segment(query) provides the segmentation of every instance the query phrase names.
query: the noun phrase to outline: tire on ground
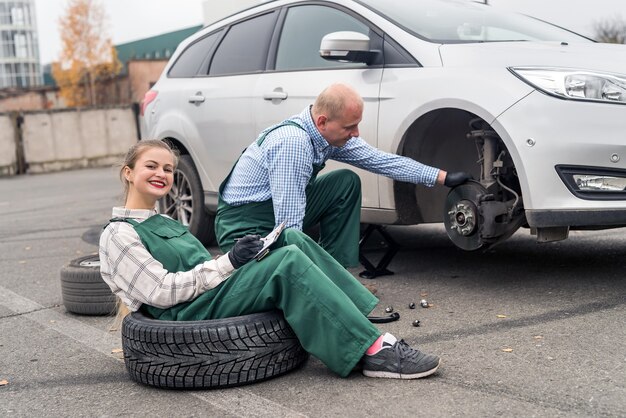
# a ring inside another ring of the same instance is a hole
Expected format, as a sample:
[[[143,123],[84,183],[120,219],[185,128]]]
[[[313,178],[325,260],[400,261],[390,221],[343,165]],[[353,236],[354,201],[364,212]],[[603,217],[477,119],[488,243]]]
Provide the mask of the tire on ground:
[[[193,321],[163,321],[148,318],[138,311],[125,317],[122,327],[122,343],[126,368],[132,380],[148,385],[164,388],[202,389],[235,386],[257,382],[281,375],[298,367],[306,361],[308,354],[302,347],[280,311],[267,312],[215,320]]]
[[[65,308],[69,312],[85,315],[110,315],[115,314],[116,306],[116,299],[109,287],[102,278],[100,272],[100,264],[98,255],[88,255],[72,260],[68,265],[63,267],[60,272],[62,297]]]

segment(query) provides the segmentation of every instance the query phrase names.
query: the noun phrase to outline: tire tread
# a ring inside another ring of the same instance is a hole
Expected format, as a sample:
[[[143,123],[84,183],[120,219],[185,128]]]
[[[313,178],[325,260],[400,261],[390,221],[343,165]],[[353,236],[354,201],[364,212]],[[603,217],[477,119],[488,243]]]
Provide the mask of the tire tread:
[[[98,255],[88,255],[70,261],[68,265],[63,267],[60,272],[61,288],[63,303],[67,311],[71,313],[94,316],[115,314],[116,306],[116,300],[115,296],[101,276],[99,266],[82,266],[81,262],[86,261],[96,262],[99,258]]]
[[[133,313],[125,318],[122,327],[122,343],[126,368],[132,380],[148,385],[165,388],[190,389],[227,387],[253,383],[281,375],[301,365],[309,357],[280,312],[276,311],[219,320],[182,322],[170,321],[157,321],[147,318],[140,313]],[[262,335],[267,338],[254,338]]]

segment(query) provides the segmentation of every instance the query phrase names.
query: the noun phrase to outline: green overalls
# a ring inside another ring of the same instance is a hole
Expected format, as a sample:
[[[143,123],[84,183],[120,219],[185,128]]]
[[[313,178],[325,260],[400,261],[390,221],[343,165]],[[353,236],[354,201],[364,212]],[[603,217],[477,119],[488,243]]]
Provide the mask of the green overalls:
[[[359,266],[358,247],[360,228],[361,189],[359,176],[350,170],[343,169],[330,172],[317,178],[317,174],[325,167],[321,165],[313,165],[313,173],[306,189],[306,205],[303,226],[305,230],[320,224],[320,246],[333,256],[343,267],[355,267]],[[236,162],[228,175],[219,188],[219,200],[215,223],[216,237],[221,250],[225,252],[231,249],[236,238],[251,234],[267,235],[276,226],[272,199],[262,202],[253,202],[237,206],[230,206],[220,197],[233,172]],[[259,147],[270,132],[283,126],[292,125],[304,130],[300,125],[291,121],[285,122],[264,133],[256,142]],[[283,233],[275,245],[279,247],[290,244]]]
[[[273,250],[259,262],[253,260],[233,272],[232,276],[215,288],[207,291],[192,301],[181,303],[167,309],[161,309],[143,304],[141,310],[158,319],[184,321],[226,318],[277,309],[281,310],[306,351],[317,357],[332,370],[342,376],[346,376],[381,333],[366,317],[378,303],[377,299],[327,253],[303,233],[289,228],[283,232],[293,244]],[[187,271],[212,258],[200,242],[183,226],[173,219],[157,214],[140,223],[129,218],[115,218],[110,221],[125,221],[132,225],[146,248],[169,272]]]

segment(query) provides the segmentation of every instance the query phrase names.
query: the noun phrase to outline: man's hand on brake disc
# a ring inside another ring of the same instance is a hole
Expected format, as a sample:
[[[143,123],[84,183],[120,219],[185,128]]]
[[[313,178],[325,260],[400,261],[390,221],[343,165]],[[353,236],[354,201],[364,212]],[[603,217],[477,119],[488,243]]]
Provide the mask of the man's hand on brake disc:
[[[465,183],[469,180],[473,178],[471,174],[463,172],[448,172],[446,176],[444,181],[444,185],[448,187],[455,187]]]

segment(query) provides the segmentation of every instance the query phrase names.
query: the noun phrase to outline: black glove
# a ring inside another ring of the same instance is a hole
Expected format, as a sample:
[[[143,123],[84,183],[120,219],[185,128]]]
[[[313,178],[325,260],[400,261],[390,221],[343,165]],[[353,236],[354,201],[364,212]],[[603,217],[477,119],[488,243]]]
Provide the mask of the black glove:
[[[444,181],[444,185],[448,187],[455,187],[464,183],[473,178],[471,174],[463,172],[448,172]]]
[[[260,235],[247,235],[237,241],[233,247],[228,253],[228,256],[231,263],[236,269],[242,266],[253,259],[263,246],[263,243],[260,239]]]

